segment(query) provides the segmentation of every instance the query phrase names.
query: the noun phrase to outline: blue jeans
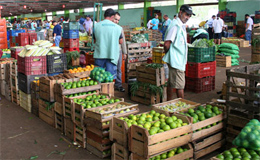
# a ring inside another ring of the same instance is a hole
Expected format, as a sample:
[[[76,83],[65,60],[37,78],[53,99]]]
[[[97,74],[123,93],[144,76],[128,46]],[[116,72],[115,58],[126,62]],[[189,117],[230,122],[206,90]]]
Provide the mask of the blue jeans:
[[[95,65],[100,67],[105,68],[106,71],[110,72],[113,76],[114,79],[116,79],[117,71],[117,67],[116,65],[112,63],[110,59],[95,59]]]
[[[162,39],[164,42],[165,38],[165,34],[167,30],[168,26],[163,26],[162,31]]]
[[[55,46],[59,47],[59,44],[61,40],[61,36],[56,36],[54,43],[55,43]]]
[[[119,60],[117,66],[117,73],[115,83],[115,87],[117,88],[122,87],[122,73],[121,69],[122,63],[122,53],[120,50],[119,56]]]
[[[251,42],[251,37],[252,31],[251,30],[247,30],[245,33],[245,39],[249,41],[250,44]]]

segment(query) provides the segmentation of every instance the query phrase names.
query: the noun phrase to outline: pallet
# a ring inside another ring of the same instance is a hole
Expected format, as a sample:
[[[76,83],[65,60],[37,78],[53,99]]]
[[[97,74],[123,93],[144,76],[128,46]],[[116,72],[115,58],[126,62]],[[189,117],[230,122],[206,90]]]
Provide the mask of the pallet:
[[[57,129],[62,133],[64,133],[64,120],[63,115],[59,114],[60,113],[55,112],[55,128]]]
[[[216,62],[218,67],[231,67],[231,56],[222,56],[216,55]]]
[[[54,106],[52,103],[51,105],[46,103],[44,100],[40,99],[39,100],[39,118],[46,122],[48,124],[52,126],[53,127],[55,127],[55,117]]]
[[[194,149],[194,159],[199,159],[199,158],[211,153],[212,152],[220,148],[225,145],[225,136],[224,132],[220,132],[220,133],[215,134],[197,141],[192,142]]]
[[[32,109],[31,102],[31,95],[29,94],[27,94],[23,92],[20,90],[19,89],[19,93],[20,99],[19,97],[20,101],[20,106],[26,110],[26,111],[31,113],[31,107]]]
[[[141,127],[136,125],[132,125],[130,129],[129,150],[133,153],[137,154],[143,157],[148,158],[152,156],[160,153],[167,150],[184,145],[191,141],[192,136],[191,131],[192,131],[192,127],[190,122],[187,117],[179,114],[175,114],[176,118],[182,119],[183,122],[188,124],[188,125],[173,129],[170,130],[166,132],[158,133],[154,135],[149,134],[147,129]],[[181,136],[177,138],[176,139],[177,136]]]
[[[112,152],[111,156],[111,160],[129,160],[130,158],[130,153],[128,149],[124,147],[117,143],[114,143],[112,146],[111,152]],[[137,158],[132,158],[135,159],[139,159]]]

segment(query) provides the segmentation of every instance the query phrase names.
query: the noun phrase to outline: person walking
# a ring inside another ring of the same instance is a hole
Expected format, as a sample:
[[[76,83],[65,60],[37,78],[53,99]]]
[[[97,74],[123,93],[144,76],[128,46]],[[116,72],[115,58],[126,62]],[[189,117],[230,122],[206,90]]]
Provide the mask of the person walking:
[[[53,34],[53,38],[55,45],[55,46],[59,47],[59,44],[62,39],[61,34],[62,32],[61,27],[56,21],[52,21],[53,27],[54,25]]]
[[[158,16],[156,13],[155,18],[153,18],[150,24],[152,26],[152,30],[158,30],[159,21]]]
[[[251,17],[247,14],[245,14],[245,17],[247,21],[246,22],[245,38],[248,42],[249,41],[250,44],[251,42],[251,37],[252,31],[253,21]]]
[[[121,92],[125,92],[125,90],[122,85],[122,73],[121,69],[122,65],[122,57],[125,61],[127,55],[126,44],[124,33],[123,28],[122,31],[123,42],[119,47],[120,51],[119,54],[119,58],[117,66],[117,74],[115,82],[115,89]],[[121,17],[119,13],[117,12],[116,11],[114,20],[113,22],[117,24],[119,24],[120,19]]]
[[[97,23],[94,27],[94,31],[93,35],[95,43],[95,49],[94,53],[95,65],[104,68],[112,74],[114,79],[116,78],[117,66],[119,58],[119,45],[117,44],[122,44],[123,42],[122,31],[122,27],[121,27],[113,22],[113,21],[115,17],[115,11],[110,8],[105,11],[104,15],[105,19],[102,21]]]
[[[217,14],[217,19],[214,20],[212,26],[213,26],[212,31],[213,33],[214,31],[214,43],[220,45],[220,43],[222,35],[222,30],[224,26],[224,21],[221,19],[219,14]]]
[[[163,17],[165,21],[164,20],[162,31],[162,38],[164,42],[164,40],[166,31],[168,27],[171,23],[172,22],[169,18],[168,15],[164,15]]]
[[[215,14],[214,16],[213,14],[212,18],[207,21],[208,29],[209,39],[213,39],[214,37],[213,31],[212,30],[213,26],[213,22],[216,18]]]
[[[185,25],[192,15],[195,15],[192,10],[192,8],[188,5],[182,5],[180,8],[177,19],[173,21],[172,22],[168,28],[166,32],[166,37],[164,45],[164,49],[166,54],[163,58],[163,61],[167,63],[168,64],[169,72],[169,76],[167,90],[167,99],[171,101],[174,97],[173,96],[173,88],[177,89],[176,90],[176,93],[178,98],[184,98],[185,76],[185,72],[187,60],[187,55],[188,51],[187,44],[187,38],[186,27]]]

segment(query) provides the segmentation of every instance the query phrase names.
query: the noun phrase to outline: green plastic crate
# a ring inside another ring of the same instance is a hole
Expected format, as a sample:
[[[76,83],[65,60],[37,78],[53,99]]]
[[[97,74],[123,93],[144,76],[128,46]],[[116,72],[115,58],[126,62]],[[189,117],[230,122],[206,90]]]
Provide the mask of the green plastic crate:
[[[144,35],[147,40],[149,41],[149,35],[150,34],[146,33]]]
[[[79,23],[77,22],[71,22],[67,23],[63,23],[63,30],[79,30]]]
[[[188,62],[194,62],[198,63],[205,62],[215,61],[215,47],[205,48],[199,48],[193,47],[189,47],[188,50]]]
[[[12,37],[12,43],[16,43],[16,38],[14,37]]]

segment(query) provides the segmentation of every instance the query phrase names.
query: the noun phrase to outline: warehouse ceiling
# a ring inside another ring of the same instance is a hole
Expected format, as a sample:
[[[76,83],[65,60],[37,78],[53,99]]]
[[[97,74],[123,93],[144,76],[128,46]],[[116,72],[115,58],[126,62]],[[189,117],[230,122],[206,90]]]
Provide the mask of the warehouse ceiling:
[[[4,1],[0,1],[0,5],[4,8],[1,11],[2,17],[19,15],[23,14],[34,13],[39,13],[57,11],[75,9],[91,7],[93,7],[94,3],[103,3],[103,6],[116,5],[120,2],[121,3],[131,3],[142,2],[145,0],[94,0],[2,0]],[[155,0],[158,1],[163,1],[161,0]],[[25,9],[24,5],[25,6],[27,7]]]

